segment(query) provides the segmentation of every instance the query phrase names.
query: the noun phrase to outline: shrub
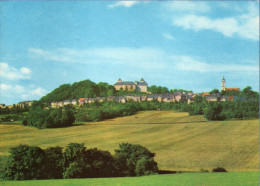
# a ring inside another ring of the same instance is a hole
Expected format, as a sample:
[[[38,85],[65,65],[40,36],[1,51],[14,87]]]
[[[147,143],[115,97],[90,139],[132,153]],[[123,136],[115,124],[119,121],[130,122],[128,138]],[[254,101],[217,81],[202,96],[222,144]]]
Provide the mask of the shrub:
[[[31,110],[29,112],[27,117],[22,124],[32,126],[39,128],[57,128],[62,127],[71,126],[75,120],[74,113],[73,115],[72,107],[68,106],[66,106],[63,108],[58,108],[44,109],[43,110],[41,106],[32,106]]]
[[[115,158],[117,167],[122,175],[123,176],[133,176],[140,175],[138,176],[145,175],[155,173],[159,172],[158,171],[157,163],[154,160],[155,153],[150,152],[147,148],[140,146],[142,145],[136,145],[127,143],[123,143],[119,145],[119,149],[115,151]]]
[[[48,161],[47,161],[45,165],[47,169],[47,178],[50,179],[61,179],[62,177],[63,170],[62,163],[62,156],[63,158],[62,148],[58,146],[56,147],[50,147],[44,150],[44,152]]]
[[[216,167],[218,168],[215,168],[211,171],[214,172],[227,172],[227,170],[221,167]]]
[[[146,149],[146,148],[139,145],[134,145],[126,143],[120,145],[120,149],[116,150],[116,154],[114,158],[108,151],[103,151],[96,148],[86,150],[84,144],[71,143],[66,148],[64,152],[62,152],[62,148],[58,146],[56,147],[50,147],[44,150],[36,146],[20,145],[11,149],[11,153],[9,157],[5,158],[1,158],[0,171],[0,178],[4,180],[21,180],[44,179],[78,178],[104,177],[146,175],[156,173],[158,172],[157,164],[153,158],[155,154]]]
[[[10,155],[4,168],[5,170],[3,177],[4,179],[11,180],[25,180],[38,179],[42,179],[46,178],[46,171],[45,167],[46,159],[44,152],[41,148],[33,146],[24,145],[20,145],[10,150]]]
[[[63,178],[67,179],[72,178],[82,178],[86,177],[82,174],[85,172],[85,168],[82,164],[82,163],[76,161],[71,163],[70,163],[68,167],[65,170],[63,174]]]
[[[151,174],[156,173],[158,172],[157,163],[152,159],[145,156],[142,157],[138,160],[136,165],[135,172],[137,176],[147,175]]]

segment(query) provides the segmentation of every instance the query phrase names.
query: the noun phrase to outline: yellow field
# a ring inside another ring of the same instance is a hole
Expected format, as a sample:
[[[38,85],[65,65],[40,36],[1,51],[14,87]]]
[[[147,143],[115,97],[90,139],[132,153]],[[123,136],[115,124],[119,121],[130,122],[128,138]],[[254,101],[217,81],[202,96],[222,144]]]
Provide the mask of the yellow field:
[[[97,147],[103,150],[109,150],[112,154],[114,149],[118,148],[119,143],[126,142],[140,144],[146,147],[157,154],[155,159],[158,163],[160,169],[169,170],[196,171],[202,168],[210,170],[218,166],[226,168],[229,171],[259,171],[259,120],[223,121],[207,121],[201,116],[190,116],[186,113],[181,113],[169,111],[145,111],[132,116],[118,118],[100,122],[93,123],[89,123],[73,127],[57,129],[38,129],[19,125],[5,124],[0,124],[0,155],[8,155],[8,151],[10,147],[22,144],[36,145],[43,148],[59,145],[64,147],[71,142],[84,143],[88,147]]]

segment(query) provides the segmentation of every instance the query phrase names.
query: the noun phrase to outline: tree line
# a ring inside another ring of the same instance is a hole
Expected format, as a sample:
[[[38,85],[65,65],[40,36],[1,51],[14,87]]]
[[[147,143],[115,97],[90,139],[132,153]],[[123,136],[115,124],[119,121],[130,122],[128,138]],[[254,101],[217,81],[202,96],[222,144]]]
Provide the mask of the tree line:
[[[207,102],[202,96],[196,96],[194,102],[189,104],[185,102],[171,102],[169,103],[159,102],[155,100],[151,101],[146,101],[138,102],[130,101],[126,103],[119,103],[106,101],[101,103],[98,102],[90,103],[78,108],[73,107],[72,105],[68,105],[62,108],[53,108],[43,109],[43,106],[38,105],[32,106],[26,118],[24,119],[23,124],[39,128],[52,128],[67,127],[73,125],[74,121],[91,122],[102,121],[108,119],[132,115],[139,111],[158,110],[173,110],[178,111],[187,112],[191,115],[203,115],[208,120],[217,120],[238,119],[242,119],[259,118],[259,99],[257,98],[253,100],[247,101],[227,101],[223,102],[219,101],[213,102]]]
[[[209,120],[223,120],[235,118],[236,119],[242,119],[259,118],[259,96],[258,92],[252,91],[251,87],[248,86],[241,91],[242,92],[236,91],[235,96],[237,96],[237,100],[232,101],[228,101],[220,102],[222,101],[212,102],[207,102],[203,97],[199,96],[195,97],[194,103],[191,103],[188,107],[186,111],[188,111],[190,115],[204,115],[205,118]],[[231,93],[235,91],[226,91],[224,94],[227,96],[234,95],[234,94]]]
[[[27,116],[24,120],[22,124],[42,128],[54,128],[71,126],[76,121],[100,121],[113,118],[132,115],[139,111],[154,110],[174,110],[187,112],[191,115],[204,115],[205,118],[209,120],[222,120],[235,118],[236,119],[259,118],[259,96],[258,92],[254,92],[249,86],[236,93],[238,99],[233,101],[227,101],[221,102],[220,100],[215,102],[207,102],[203,96],[196,96],[193,103],[187,104],[188,103],[183,101],[177,102],[171,102],[167,103],[163,102],[159,102],[155,100],[151,101],[145,101],[137,102],[129,101],[126,103],[119,103],[107,101],[100,103],[96,101],[94,103],[90,103],[78,108],[73,107],[72,105],[68,105],[62,108],[46,108],[41,100],[33,103]],[[217,89],[213,89],[212,93],[217,93]],[[231,93],[227,91],[225,94],[229,95]]]
[[[74,121],[93,122],[100,121],[113,118],[132,115],[139,111],[156,110],[176,110],[187,111],[188,105],[186,102],[165,103],[154,100],[152,101],[146,101],[138,102],[130,101],[126,103],[121,103],[106,101],[100,103],[96,101],[93,103],[89,103],[81,107],[77,108],[71,105],[67,105],[61,108],[47,108],[40,102],[34,102],[28,113],[23,121],[23,125],[36,127],[40,129],[45,128],[54,128],[67,127],[73,125]]]
[[[118,149],[115,150],[115,154],[112,156],[110,152],[101,150],[96,148],[91,148],[87,149],[84,145],[85,144],[69,143],[63,152],[63,148],[58,146],[45,149],[35,146],[21,145],[11,148],[9,157],[1,160],[0,173],[0,178],[6,180],[21,180],[44,179],[88,178],[109,177],[138,176],[153,174],[158,173],[158,169],[157,164],[154,160],[155,153],[150,152],[148,149],[140,145],[125,143],[120,144]]]

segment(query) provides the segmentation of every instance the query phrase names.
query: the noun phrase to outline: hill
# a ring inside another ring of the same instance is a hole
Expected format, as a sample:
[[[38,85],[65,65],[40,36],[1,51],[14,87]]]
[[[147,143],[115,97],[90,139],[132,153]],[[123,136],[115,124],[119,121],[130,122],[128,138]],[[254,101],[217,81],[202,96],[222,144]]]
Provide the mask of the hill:
[[[72,83],[74,84],[64,84],[54,90],[41,98],[40,101],[43,102],[49,103],[53,101],[61,101],[69,99],[76,99],[88,97],[98,97],[96,96],[104,97],[114,95],[115,91],[114,87],[112,85],[108,85],[108,83],[101,82],[97,84],[89,80],[83,80],[83,81]]]
[[[155,159],[158,163],[160,169],[168,170],[193,171],[197,171],[202,168],[210,170],[215,167],[223,167],[230,171],[258,171],[259,167],[259,119],[251,120],[217,121],[207,121],[201,116],[189,116],[188,113],[168,111],[144,111],[132,116],[123,117],[99,122],[85,123],[74,127],[54,129],[39,129],[10,124],[0,124],[0,131],[1,140],[0,145],[0,156],[7,155],[10,147],[20,144],[36,145],[42,148],[58,145],[63,147],[72,142],[83,143],[88,147],[97,147],[103,150],[109,150],[112,154],[114,149],[118,148],[118,144],[124,142],[139,144],[156,153]]]

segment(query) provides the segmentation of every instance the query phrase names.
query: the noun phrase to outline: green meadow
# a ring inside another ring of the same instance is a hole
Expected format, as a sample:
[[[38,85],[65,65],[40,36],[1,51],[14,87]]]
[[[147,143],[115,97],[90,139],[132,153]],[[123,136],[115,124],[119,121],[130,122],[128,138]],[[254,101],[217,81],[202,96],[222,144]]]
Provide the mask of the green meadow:
[[[182,186],[197,185],[212,186],[216,185],[221,186],[259,186],[259,172],[229,172],[227,173],[191,173],[175,174],[159,175],[155,175],[139,177],[133,177],[111,178],[103,178],[81,179],[72,179],[50,180],[41,180],[19,181],[12,181],[0,182],[0,184],[6,185],[6,186],[10,185],[15,185],[24,186],[28,185],[33,186],[35,185],[40,186],[51,186],[56,185],[54,186],[65,185],[71,186],[90,185],[95,185],[122,186],[148,185],[161,186],[159,185],[166,186]]]
[[[36,145],[42,148],[46,148],[52,146],[60,146],[64,147],[68,144],[73,142],[78,143],[83,143],[89,148],[95,147],[110,151],[113,155],[114,149],[118,149],[118,144],[125,142],[139,144],[156,153],[155,159],[158,163],[158,167],[162,170],[183,171],[198,171],[203,168],[211,171],[212,168],[223,167],[229,171],[259,171],[259,119],[251,120],[217,121],[207,121],[201,116],[189,116],[188,113],[168,111],[147,111],[141,112],[135,115],[108,120],[100,122],[79,124],[73,127],[54,129],[38,129],[15,124],[5,123],[0,124],[0,156],[8,156],[10,148],[21,144]]]

